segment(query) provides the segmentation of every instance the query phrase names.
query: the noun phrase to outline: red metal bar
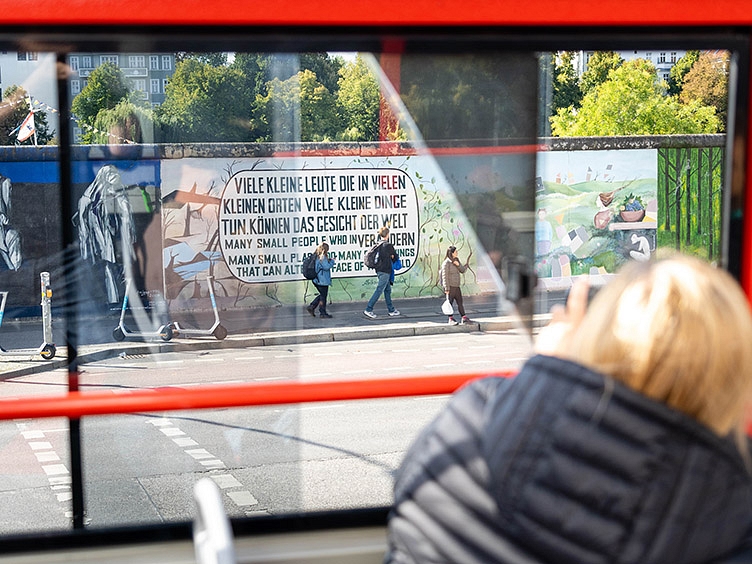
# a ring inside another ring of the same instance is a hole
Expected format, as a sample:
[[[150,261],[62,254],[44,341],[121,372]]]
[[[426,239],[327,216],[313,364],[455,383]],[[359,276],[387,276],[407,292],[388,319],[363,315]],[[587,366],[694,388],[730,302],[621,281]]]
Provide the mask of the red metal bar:
[[[127,2],[113,2],[109,0],[13,0],[12,9],[5,10],[0,19],[3,24],[34,25],[118,25],[294,25],[315,26],[390,25],[394,26],[425,25],[518,25],[522,26],[561,25],[619,25],[647,26],[652,25],[752,25],[752,11],[747,0],[685,0],[679,4],[674,0],[602,0],[598,2],[551,0],[535,0],[524,2],[504,2],[496,0],[483,0],[469,4],[464,0],[444,0],[438,4],[433,0],[383,0],[376,2],[369,0],[289,0],[279,3],[224,0],[213,2],[202,0],[131,0]]]
[[[150,412],[302,403],[431,395],[450,394],[471,380],[487,376],[512,377],[515,371],[502,371],[491,374],[478,373],[432,376],[391,378],[372,380],[343,380],[319,382],[304,382],[252,383],[240,385],[205,386],[190,389],[166,388],[133,391],[81,392],[70,392],[66,395],[28,398],[19,397],[0,399],[0,419],[64,417],[76,419],[86,416],[144,412]]]

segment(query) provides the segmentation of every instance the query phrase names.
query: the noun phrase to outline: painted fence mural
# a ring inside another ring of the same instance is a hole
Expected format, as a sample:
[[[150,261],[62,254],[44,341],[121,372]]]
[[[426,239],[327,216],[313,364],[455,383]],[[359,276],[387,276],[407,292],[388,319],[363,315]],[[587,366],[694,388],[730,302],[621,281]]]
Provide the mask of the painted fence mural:
[[[481,246],[473,228],[445,177],[431,157],[407,156],[389,157],[323,157],[236,159],[184,159],[163,161],[163,255],[166,297],[172,308],[180,308],[205,288],[206,276],[213,276],[218,296],[229,298],[233,307],[302,303],[300,294],[308,289],[301,275],[302,258],[326,241],[336,262],[330,296],[333,301],[357,301],[369,298],[375,283],[374,272],[363,267],[363,252],[375,243],[377,229],[386,224],[403,266],[397,273],[393,290],[394,297],[438,295],[438,259],[450,244],[467,251]],[[501,283],[495,268],[488,260],[474,263],[464,282],[469,293],[500,291]]]
[[[8,305],[22,316],[39,314],[38,273],[50,271],[57,304],[74,301],[116,312],[128,278],[146,299],[164,296],[170,309],[207,308],[207,276],[213,276],[220,307],[273,307],[283,304],[301,304],[312,287],[299,273],[302,257],[326,240],[338,262],[330,295],[333,301],[365,301],[373,290],[376,278],[362,267],[362,256],[382,224],[389,225],[403,264],[393,287],[394,298],[439,296],[438,271],[448,245],[457,245],[462,258],[474,251],[462,288],[467,295],[501,291],[499,272],[503,255],[533,255],[543,289],[560,287],[569,277],[584,273],[611,274],[627,259],[645,259],[661,246],[682,249],[713,259],[720,254],[724,154],[722,136],[696,138],[648,138],[598,144],[555,146],[537,155],[378,155],[234,157],[227,149],[198,148],[188,157],[169,147],[140,148],[132,155],[111,155],[97,148],[74,154],[71,217],[62,219],[55,147],[8,149],[0,160],[0,290],[9,291]],[[72,260],[77,266],[72,284],[86,295],[76,295],[63,287],[63,272]],[[61,221],[70,221],[76,236],[72,248],[63,249]]]
[[[546,152],[539,154],[535,236],[536,240],[536,270],[544,286],[551,280],[584,274],[599,275],[614,273],[627,260],[648,260],[656,248],[657,207],[656,149],[629,150]]]

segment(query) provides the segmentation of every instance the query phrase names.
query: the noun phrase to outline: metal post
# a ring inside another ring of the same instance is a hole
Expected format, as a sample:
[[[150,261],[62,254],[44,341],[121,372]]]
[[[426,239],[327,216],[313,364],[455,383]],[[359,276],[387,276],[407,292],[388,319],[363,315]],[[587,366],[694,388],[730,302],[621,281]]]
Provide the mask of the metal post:
[[[50,276],[49,272],[43,272],[40,274],[41,294],[41,300],[43,327],[44,343],[47,344],[53,343],[52,327],[51,304],[52,290],[50,284]]]

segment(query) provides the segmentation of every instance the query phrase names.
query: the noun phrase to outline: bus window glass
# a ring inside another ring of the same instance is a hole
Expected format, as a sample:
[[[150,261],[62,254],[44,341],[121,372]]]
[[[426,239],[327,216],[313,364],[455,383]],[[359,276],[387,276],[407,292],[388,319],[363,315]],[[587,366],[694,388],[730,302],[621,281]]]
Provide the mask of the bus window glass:
[[[722,227],[729,190],[725,190],[727,133],[733,124],[728,124],[727,103],[729,92],[730,53],[722,50],[674,52],[669,60],[652,50],[630,51],[554,52],[541,56],[550,88],[544,111],[546,132],[538,158],[536,179],[535,268],[538,278],[538,309],[541,313],[562,300],[575,278],[589,275],[592,287],[599,287],[628,260],[645,261],[665,249],[686,252],[725,265]]]
[[[531,337],[553,303],[562,303],[573,280],[587,274],[597,288],[627,260],[646,260],[664,248],[687,251],[725,263],[727,119],[730,52],[650,48],[639,52],[562,51],[426,45],[366,51],[314,51],[302,38],[299,53],[271,39],[256,49],[231,36],[214,52],[172,36],[155,46],[136,32],[127,43],[79,38],[65,54],[10,50],[15,76],[1,54],[0,175],[0,281],[3,396],[62,396],[70,390],[112,394],[277,382],[309,382],[515,371],[531,353]],[[31,419],[0,423],[0,439],[7,449],[0,536],[70,529],[77,478],[82,482],[83,526],[92,529],[184,522],[191,518],[193,483],[209,475],[221,489],[227,512],[235,518],[388,506],[392,476],[411,440],[445,403],[447,396],[91,416],[81,421]],[[385,227],[398,260],[385,278],[363,263]],[[462,301],[453,301],[451,317],[441,310],[446,290],[459,284]],[[316,281],[304,277],[304,258],[321,251]],[[63,361],[73,350],[78,354],[74,371]],[[456,251],[457,272],[443,265]],[[644,117],[644,122],[625,126],[625,117]],[[711,75],[717,90],[701,90]],[[55,60],[66,70],[59,84]]]

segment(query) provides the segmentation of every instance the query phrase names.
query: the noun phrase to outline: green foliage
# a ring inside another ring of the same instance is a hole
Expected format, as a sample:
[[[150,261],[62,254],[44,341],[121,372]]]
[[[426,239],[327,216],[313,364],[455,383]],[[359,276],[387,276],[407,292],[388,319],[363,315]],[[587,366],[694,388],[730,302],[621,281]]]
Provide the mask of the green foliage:
[[[679,95],[681,91],[685,76],[699,58],[700,52],[696,50],[689,51],[675,63],[669,71],[668,88],[668,95]]]
[[[587,94],[595,88],[608,80],[611,72],[621,66],[625,62],[615,51],[597,51],[593,53],[588,61],[587,68],[580,78],[579,86],[583,95]]]
[[[257,95],[255,106],[255,116],[265,116],[264,122],[257,117],[253,122],[254,129],[263,133],[259,141],[322,141],[335,139],[341,129],[341,122],[336,107],[336,99],[327,88],[318,81],[316,76],[311,70],[304,70],[284,81],[276,78],[267,84],[267,95]],[[274,124],[270,123],[269,116],[273,116]]]
[[[123,99],[128,99],[129,89],[122,71],[115,65],[111,63],[104,63],[92,71],[87,84],[83,89],[73,100],[71,108],[73,113],[83,126],[93,127],[98,113],[102,110],[110,110],[117,106]],[[91,143],[94,135],[87,127],[82,136],[82,143]]]
[[[553,91],[552,106],[552,114],[556,114],[560,108],[579,107],[582,96],[575,68],[573,63],[574,57],[574,52],[567,51],[554,55],[553,60],[553,74],[552,87]]]
[[[536,128],[534,116],[538,114],[537,99],[538,60],[534,57],[522,54],[494,55],[453,56],[433,55],[403,55],[401,61],[401,98],[425,140],[491,139],[534,138]]]
[[[186,52],[176,54],[176,64],[184,60],[191,59],[207,64],[218,67],[227,65],[228,59],[228,54],[224,52],[204,53]]]
[[[102,110],[97,115],[94,122],[94,130],[90,135],[91,143],[110,144],[116,144],[125,143],[129,141],[137,143],[154,142],[154,115],[151,109],[137,106],[124,98],[115,108]]]
[[[583,99],[581,108],[576,111],[572,108],[561,110],[551,119],[553,136],[600,136],[712,133],[718,132],[719,124],[714,108],[695,104],[690,107],[681,105],[675,97],[664,95],[664,85],[656,79],[655,69],[651,63],[640,59],[627,62],[611,72],[607,81],[593,88]]]
[[[380,94],[377,80],[370,71],[362,57],[358,55],[354,62],[346,63],[339,71],[340,77],[338,83],[337,101],[343,120],[344,131],[341,136],[342,140],[353,141],[377,141],[379,134],[379,116]]]
[[[158,110],[158,118],[166,128],[166,140],[182,142],[240,142],[250,140],[249,121],[251,102],[244,88],[245,82],[243,75],[236,67],[216,67],[189,57],[176,65],[175,73],[168,82],[165,100]]]
[[[686,105],[696,102],[703,106],[710,106],[715,107],[722,125],[722,130],[725,131],[725,127],[728,102],[729,54],[725,52],[704,52],[685,75],[679,97],[680,101]]]

